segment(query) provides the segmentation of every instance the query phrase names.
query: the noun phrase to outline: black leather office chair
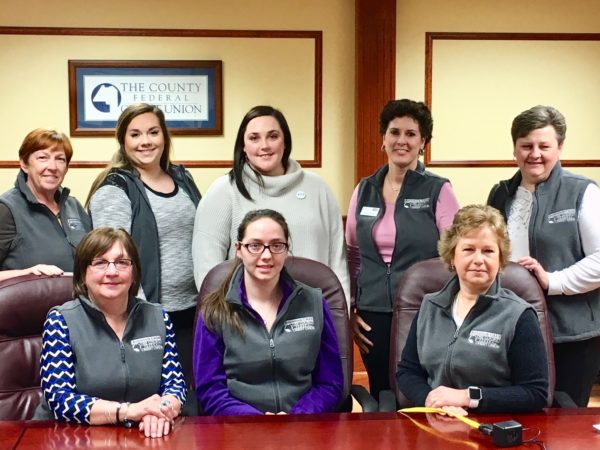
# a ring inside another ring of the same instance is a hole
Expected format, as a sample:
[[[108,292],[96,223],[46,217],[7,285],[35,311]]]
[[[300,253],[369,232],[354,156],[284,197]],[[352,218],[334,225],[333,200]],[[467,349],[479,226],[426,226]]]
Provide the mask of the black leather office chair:
[[[335,273],[327,266],[317,261],[301,257],[289,256],[286,260],[285,267],[293,278],[309,286],[321,289],[331,311],[340,347],[344,378],[343,400],[339,407],[339,411],[352,411],[352,402],[350,394],[355,398],[362,407],[364,412],[377,411],[378,405],[365,388],[358,385],[352,385],[353,363],[352,342],[349,324],[347,303],[343,289]],[[214,267],[208,274],[203,281],[198,297],[197,315],[203,298],[219,286],[231,268],[231,261],[226,261]]]

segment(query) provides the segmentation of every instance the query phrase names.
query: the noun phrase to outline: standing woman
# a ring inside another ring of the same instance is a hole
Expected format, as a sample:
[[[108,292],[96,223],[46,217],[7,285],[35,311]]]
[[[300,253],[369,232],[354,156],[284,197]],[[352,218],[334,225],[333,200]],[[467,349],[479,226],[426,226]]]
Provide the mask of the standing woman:
[[[419,157],[432,136],[433,121],[429,110],[424,103],[404,99],[390,101],[380,114],[380,130],[383,140],[381,150],[387,154],[388,162],[369,177],[362,180],[355,189],[350,201],[346,229],[346,237],[354,297],[351,320],[354,339],[361,352],[368,373],[371,394],[377,398],[381,390],[389,389],[389,347],[393,300],[399,278],[406,269],[416,262],[438,256],[437,243],[441,232],[451,225],[459,206],[449,181],[426,170]]]
[[[500,210],[506,219],[513,248],[512,259],[531,271],[545,290],[553,333],[556,370],[556,389],[568,393],[579,407],[587,406],[592,387],[600,368],[600,228],[600,190],[594,181],[562,169],[559,159],[562,151],[566,133],[565,117],[555,108],[547,106],[536,106],[521,113],[513,120],[511,132],[514,147],[513,154],[520,170],[510,179],[502,181],[493,187],[488,199],[488,204]]]
[[[197,397],[204,411],[209,415],[288,414],[333,412],[341,399],[343,387],[343,376],[338,341],[330,311],[320,289],[316,289],[295,281],[287,272],[284,266],[288,253],[290,235],[285,219],[276,211],[265,209],[248,212],[240,224],[235,245],[236,257],[229,275],[218,289],[203,300],[197,324],[194,349],[194,369]]]
[[[185,373],[191,374],[191,349],[197,290],[194,285],[191,246],[195,211],[201,196],[190,174],[183,167],[170,163],[171,141],[163,112],[156,106],[142,103],[128,106],[119,117],[116,128],[116,136],[120,146],[108,166],[93,183],[87,202],[94,228],[106,226],[125,229],[130,233],[139,249],[143,267],[141,285],[144,297],[150,302],[160,303],[170,315],[175,328],[177,343]]]
[[[28,274],[45,275],[61,275],[64,271],[71,272],[73,268],[73,259],[76,246],[91,228],[89,217],[78,201],[69,195],[69,189],[62,186],[73,152],[71,144],[66,135],[53,130],[39,128],[32,131],[26,136],[19,150],[20,170],[17,177],[14,188],[0,196],[0,281],[11,277]]]
[[[286,119],[280,111],[270,106],[256,106],[247,113],[240,124],[235,144],[233,169],[226,175],[219,178],[210,186],[197,211],[193,239],[194,272],[197,288],[201,286],[203,279],[212,267],[235,256],[238,227],[246,213],[257,208],[268,208],[281,212],[289,226],[291,239],[295,244],[295,255],[316,260],[332,268],[341,282],[348,300],[349,286],[347,262],[345,253],[342,218],[336,201],[330,189],[322,179],[313,173],[304,171],[296,161],[290,158],[292,147],[292,138]]]

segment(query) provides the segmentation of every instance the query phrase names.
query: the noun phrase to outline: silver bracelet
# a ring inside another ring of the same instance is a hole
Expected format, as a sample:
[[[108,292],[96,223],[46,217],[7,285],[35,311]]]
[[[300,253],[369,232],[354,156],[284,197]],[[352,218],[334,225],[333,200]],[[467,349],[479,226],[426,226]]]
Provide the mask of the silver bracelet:
[[[128,412],[130,404],[130,402],[126,402],[125,405],[124,419],[123,422],[127,422],[128,420]]]

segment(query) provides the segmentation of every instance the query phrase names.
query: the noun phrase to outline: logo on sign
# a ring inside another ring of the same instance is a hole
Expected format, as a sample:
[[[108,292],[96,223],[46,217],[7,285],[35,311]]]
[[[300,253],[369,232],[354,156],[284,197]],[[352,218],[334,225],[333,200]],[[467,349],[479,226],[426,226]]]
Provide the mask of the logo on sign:
[[[112,84],[108,83],[101,83],[92,90],[91,97],[92,104],[99,112],[106,113],[113,113],[117,112],[122,100],[122,95],[118,88]]]

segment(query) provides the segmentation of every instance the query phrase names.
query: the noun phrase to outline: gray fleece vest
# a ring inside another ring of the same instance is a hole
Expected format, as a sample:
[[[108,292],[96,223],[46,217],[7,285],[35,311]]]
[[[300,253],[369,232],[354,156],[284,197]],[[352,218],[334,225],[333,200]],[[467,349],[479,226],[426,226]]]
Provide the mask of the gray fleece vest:
[[[574,264],[585,257],[581,243],[578,220],[583,194],[592,180],[564,171],[558,162],[547,181],[537,184],[533,198],[533,203],[529,228],[530,255],[539,261],[547,272],[561,270]],[[600,290],[596,289],[587,293],[575,295],[546,295],[552,329],[555,343],[571,342],[588,339],[600,335]],[[521,181],[521,176],[519,171],[515,176],[494,186],[488,199],[488,204],[497,208],[507,218],[512,198]]]
[[[439,292],[425,296],[417,319],[417,348],[421,364],[429,376],[428,382],[432,389],[441,385],[458,389],[464,389],[471,385],[482,386],[506,386],[512,384],[508,355],[508,350],[513,339],[516,325],[523,312],[532,307],[511,291],[500,287],[497,279],[486,295],[481,295],[459,329],[455,325],[451,310],[455,295],[459,288],[456,276]]]
[[[161,307],[138,299],[130,298],[128,307],[129,314],[121,343],[106,321],[104,316],[87,298],[78,298],[58,307],[66,322],[69,330],[69,337],[75,360],[75,376],[78,392],[108,400],[122,402],[136,402],[160,392],[161,378],[166,331]]]
[[[357,198],[356,217],[357,239],[360,252],[360,271],[357,281],[356,303],[359,310],[378,312],[391,312],[394,297],[398,282],[403,272],[414,263],[420,261],[438,256],[437,245],[439,234],[436,224],[435,212],[440,190],[447,180],[425,170],[424,166],[419,161],[416,170],[407,172],[395,205],[394,218],[396,229],[396,238],[390,267],[383,261],[372,238],[373,225],[385,214],[385,204],[382,194],[382,187],[384,178],[388,171],[388,165],[383,166],[373,175],[361,181]]]
[[[222,326],[219,332],[224,342],[225,349],[223,363],[227,378],[227,386],[232,395],[244,402],[264,412],[289,412],[302,395],[312,387],[312,375],[320,349],[324,321],[323,314],[322,291],[292,280],[284,269],[282,276],[296,285],[283,307],[278,313],[270,332],[260,320],[243,306],[239,293],[243,267],[241,265],[234,274],[227,297],[227,302],[237,307],[244,331],[243,335],[231,327]]]
[[[145,297],[149,302],[160,303],[161,283],[160,277],[161,272],[158,227],[143,183],[137,175],[130,171],[122,169],[114,169],[107,177],[103,185],[109,184],[123,189],[130,201],[132,211],[131,234],[137,246],[142,264],[143,274],[141,283]],[[200,193],[193,181],[192,177],[183,166],[171,165],[168,171],[176,184],[186,192],[193,203],[197,206],[201,198]]]
[[[0,268],[2,270],[23,269],[39,264],[49,264],[57,266],[68,272],[72,272],[75,248],[87,232],[91,230],[91,222],[85,211],[76,199],[69,196],[69,188],[59,188],[58,198],[60,220],[44,205],[39,203],[28,187],[24,172],[20,171],[13,189],[4,194],[0,198],[0,202],[6,205],[10,210],[14,220],[16,229],[16,236],[7,255]]]

